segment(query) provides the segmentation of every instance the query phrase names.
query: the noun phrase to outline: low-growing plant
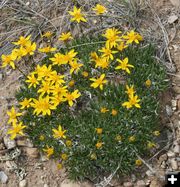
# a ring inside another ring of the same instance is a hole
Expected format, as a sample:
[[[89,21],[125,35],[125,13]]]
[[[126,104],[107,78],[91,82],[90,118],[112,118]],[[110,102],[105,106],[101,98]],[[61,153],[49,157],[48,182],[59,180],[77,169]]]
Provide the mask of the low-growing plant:
[[[154,60],[155,47],[149,44],[148,45],[138,44],[143,40],[142,36],[133,30],[123,34],[116,28],[109,28],[100,36],[90,36],[73,39],[70,32],[64,33],[60,36],[60,40],[64,41],[65,45],[59,49],[49,46],[37,49],[40,53],[46,53],[46,57],[23,79],[21,87],[16,96],[19,103],[18,107],[21,113],[16,113],[14,106],[8,113],[10,118],[9,123],[13,124],[8,132],[13,140],[18,135],[26,134],[40,150],[47,154],[48,157],[54,158],[59,160],[58,168],[60,168],[64,165],[68,170],[70,178],[75,179],[83,179],[86,177],[94,178],[100,174],[111,173],[118,167],[117,174],[123,173],[124,174],[131,172],[133,168],[141,166],[142,162],[136,155],[144,156],[148,155],[150,149],[156,146],[155,137],[159,135],[158,125],[159,123],[159,93],[163,91],[167,85],[165,81],[166,74],[164,68]],[[19,60],[25,56],[32,55],[36,49],[36,44],[30,41],[30,36],[21,38],[13,44],[21,46],[13,50],[11,55],[2,55],[3,66],[10,64],[13,68],[17,67],[14,63],[15,58]],[[74,12],[70,12],[70,16],[74,16],[73,20],[86,22],[87,20],[83,17],[74,14],[80,10],[75,7]],[[97,14],[103,14],[106,9],[100,8],[96,6],[95,10],[98,9]],[[50,37],[51,33],[47,33],[46,37]]]

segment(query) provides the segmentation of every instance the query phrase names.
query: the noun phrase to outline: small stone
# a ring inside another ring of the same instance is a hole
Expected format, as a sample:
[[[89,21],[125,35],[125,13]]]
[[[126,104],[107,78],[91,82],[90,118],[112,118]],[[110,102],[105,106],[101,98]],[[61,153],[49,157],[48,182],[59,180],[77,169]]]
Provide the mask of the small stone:
[[[174,89],[175,93],[180,94],[180,87],[178,86],[173,86],[173,91]]]
[[[133,184],[130,182],[124,182],[123,185],[125,187],[133,187]]]
[[[4,79],[3,78],[3,76],[1,72],[0,74],[0,80]]]
[[[71,181],[67,179],[68,180],[64,180],[61,184],[61,187],[80,187],[80,185],[78,183],[74,182]]]
[[[0,150],[4,150],[5,148],[5,147],[3,143],[0,143]]]
[[[20,139],[19,139],[16,141],[18,146],[29,147],[31,148],[34,147],[31,141],[28,139],[24,137]]]
[[[167,154],[164,154],[160,156],[158,160],[159,160],[160,163],[162,163],[162,162],[167,160],[168,158]]]
[[[136,177],[133,173],[131,176],[131,181],[134,183],[136,181]]]
[[[50,187],[46,184],[44,184],[44,187]]]
[[[154,176],[154,174],[151,170],[147,170],[146,173],[146,175],[150,177]]]
[[[173,111],[175,111],[177,107],[177,100],[172,100],[171,103],[172,103],[172,107]]]
[[[144,181],[142,180],[138,180],[140,181],[137,181],[136,187],[146,187],[146,185]]]
[[[2,171],[0,171],[0,181],[2,184],[6,184],[8,180],[8,176]]]
[[[26,187],[27,185],[27,180],[23,179],[25,180],[20,181],[19,183],[19,187]]]
[[[25,151],[27,155],[28,156],[32,158],[38,158],[39,154],[39,152],[37,148],[31,148],[27,147],[26,146]]]
[[[9,136],[5,136],[3,139],[4,141],[4,145],[5,145],[7,149],[12,149],[16,147],[16,143],[15,140],[11,140]]]
[[[177,21],[178,20],[178,16],[177,15],[173,15],[168,18],[168,23],[171,24]]]
[[[149,187],[162,187],[162,185],[163,187],[162,182],[158,181],[160,180],[155,179],[154,178],[151,182]]]
[[[175,153],[170,150],[170,151],[167,152],[167,156],[170,158],[171,158],[175,157]]]
[[[171,166],[174,171],[178,170],[178,162],[174,159],[176,158],[174,158],[170,160]]]
[[[180,154],[180,145],[176,144],[173,149],[174,153],[179,154]]]
[[[172,108],[168,105],[166,105],[166,112],[168,116],[172,116],[173,113]]]
[[[161,168],[165,169],[166,167],[166,162],[164,160],[161,164]]]

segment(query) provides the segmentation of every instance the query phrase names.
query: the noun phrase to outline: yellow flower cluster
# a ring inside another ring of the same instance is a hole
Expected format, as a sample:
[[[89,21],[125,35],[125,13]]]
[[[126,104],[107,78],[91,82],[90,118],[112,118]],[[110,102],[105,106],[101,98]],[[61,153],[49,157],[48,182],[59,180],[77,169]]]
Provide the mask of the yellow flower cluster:
[[[22,115],[22,113],[18,113],[16,112],[14,107],[12,107],[10,111],[7,111],[7,113],[9,117],[8,124],[10,124],[13,126],[8,130],[7,135],[8,133],[11,137],[11,139],[15,139],[17,136],[18,135],[22,135],[20,136],[24,135],[23,130],[23,129],[27,127],[24,125],[23,124],[23,123],[19,121],[18,117]]]
[[[9,65],[14,69],[16,68],[15,62],[18,62],[23,57],[29,55],[33,55],[35,50],[36,50],[36,45],[35,41],[34,44],[30,39],[31,35],[30,35],[26,37],[20,36],[19,40],[15,42],[12,42],[13,44],[17,46],[17,48],[14,48],[11,53],[11,54],[6,55],[4,54],[3,53],[1,57],[2,61],[2,67],[5,67]]]

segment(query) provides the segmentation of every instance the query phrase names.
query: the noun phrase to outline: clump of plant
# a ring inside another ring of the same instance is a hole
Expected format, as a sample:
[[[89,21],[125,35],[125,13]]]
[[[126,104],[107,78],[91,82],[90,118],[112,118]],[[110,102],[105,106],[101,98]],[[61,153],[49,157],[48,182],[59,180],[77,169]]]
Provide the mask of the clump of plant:
[[[59,49],[52,46],[48,46],[38,49],[38,52],[47,54],[43,60],[37,64],[29,74],[24,76],[21,87],[16,96],[19,102],[18,108],[20,112],[16,112],[14,107],[8,112],[9,118],[8,122],[11,126],[8,132],[13,139],[20,135],[25,135],[29,137],[37,147],[50,157],[59,160],[58,168],[65,166],[69,173],[70,178],[75,179],[83,179],[86,177],[94,178],[100,174],[107,173],[112,173],[118,167],[117,174],[130,172],[133,168],[141,166],[142,162],[136,155],[144,156],[148,155],[150,149],[156,146],[155,137],[160,134],[158,128],[159,118],[158,114],[159,110],[158,94],[166,88],[165,77],[165,71],[163,67],[155,61],[153,57],[155,50],[153,46],[149,45],[144,46],[138,43],[143,42],[143,37],[138,33],[133,30],[128,31],[124,34],[117,28],[108,28],[103,32],[101,36],[91,37],[73,38],[70,32],[62,33],[59,39],[64,42],[65,46]],[[37,51],[37,45],[30,40],[30,36],[26,37],[21,36],[17,42],[13,42],[16,46],[10,55],[2,55],[2,61],[3,67],[9,65],[20,70],[15,62],[20,60],[25,57],[32,57]],[[74,10],[69,12],[72,17],[72,21],[83,22],[87,21],[81,12],[81,9],[74,7]],[[94,9],[98,15],[103,15],[107,9],[103,6],[98,4]],[[52,33],[47,31],[42,37],[51,37]]]

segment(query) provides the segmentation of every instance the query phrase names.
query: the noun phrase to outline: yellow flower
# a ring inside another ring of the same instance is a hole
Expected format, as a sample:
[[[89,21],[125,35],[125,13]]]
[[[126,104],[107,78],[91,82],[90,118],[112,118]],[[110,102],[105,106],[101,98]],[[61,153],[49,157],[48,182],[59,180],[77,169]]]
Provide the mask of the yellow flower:
[[[33,113],[37,115],[40,115],[38,114],[42,113],[42,115],[46,115],[46,114],[50,115],[51,114],[51,110],[57,109],[56,108],[56,106],[54,106],[50,103],[49,98],[49,96],[44,97],[46,98],[39,97],[38,101],[37,99],[33,99],[33,103],[30,105],[34,108],[34,112]]]
[[[155,131],[153,132],[154,136],[159,136],[160,134],[160,132],[159,131]]]
[[[69,106],[72,107],[73,106],[73,102],[78,98],[79,98],[81,94],[80,94],[78,90],[73,91],[75,92],[69,93],[65,93],[65,98],[68,102]]]
[[[19,40],[16,42],[11,42],[15,45],[18,45],[25,46],[29,43],[31,35],[29,35],[26,37],[20,36]]]
[[[104,14],[106,11],[106,9],[103,5],[97,4],[95,8],[92,9],[95,11],[97,15]]]
[[[62,85],[62,84],[66,82],[63,80],[65,76],[64,75],[60,75],[56,72],[58,71],[52,71],[48,78],[46,80],[51,82],[53,84],[57,84]]]
[[[67,86],[62,86],[58,84],[54,85],[56,86],[53,86],[51,91],[54,96],[62,96],[66,95],[66,94],[68,90],[67,91]]]
[[[56,53],[53,58],[50,58],[50,59],[53,63],[53,65],[58,65],[67,64],[67,61],[64,61],[64,55],[60,53]]]
[[[65,101],[64,97],[62,96],[64,95],[54,95],[56,96],[52,96],[51,99],[51,104],[55,107],[56,107],[61,103]]]
[[[97,134],[102,134],[103,129],[101,128],[95,128]]]
[[[59,36],[59,40],[62,41],[66,42],[67,41],[71,39],[73,39],[73,37],[72,37],[70,32],[66,32],[68,33],[63,33]]]
[[[147,145],[148,148],[150,149],[157,146],[156,145],[156,144],[152,142],[149,141]]]
[[[70,140],[66,140],[65,145],[66,143],[67,147],[71,147],[72,145],[72,141]]]
[[[30,88],[32,85],[35,89],[36,87],[39,83],[39,82],[35,76],[34,77],[34,73],[32,73],[26,77],[28,78],[25,82],[29,83],[28,89],[29,88]]]
[[[90,156],[91,159],[93,160],[97,160],[97,156],[96,153],[92,153]]]
[[[61,154],[62,161],[63,160],[67,160],[68,156],[66,153],[65,153]]]
[[[129,101],[123,103],[122,106],[126,107],[128,109],[133,107],[134,106],[137,108],[141,108],[140,104],[139,106],[140,98],[139,100],[137,95],[133,96],[135,95],[130,95],[129,97]]]
[[[23,125],[21,121],[19,124],[14,123],[12,124],[12,128],[9,130],[8,130],[7,134],[10,134],[11,135],[11,139],[15,139],[18,133],[20,135],[24,135],[24,134],[22,130],[27,127]]]
[[[122,41],[123,42],[119,42],[121,43],[116,46],[116,48],[120,51],[122,51],[129,46],[125,45],[126,44]]]
[[[75,85],[75,81],[73,80],[71,80],[68,85],[69,87],[73,87]]]
[[[113,54],[117,53],[117,51],[112,51],[112,47],[111,49],[110,46],[106,44],[107,45],[98,51],[103,53],[102,57],[106,57],[108,61],[109,59],[113,60],[114,59]]]
[[[74,49],[70,50],[69,52],[64,55],[63,59],[64,63],[68,63],[69,61],[69,63],[74,60],[76,60],[73,58],[75,58],[77,54],[78,53],[74,51]]]
[[[43,77],[48,77],[48,78],[52,76],[52,74],[56,71],[52,71],[52,66],[50,65],[47,67],[46,65],[40,66],[38,65],[36,68],[35,72],[33,72],[38,74],[38,80],[42,80]]]
[[[135,136],[130,136],[129,138],[129,142],[134,142],[136,140]]]
[[[105,113],[109,111],[106,107],[102,107],[100,111],[101,113]]]
[[[51,38],[53,34],[51,31],[49,31],[45,32],[42,36],[42,37]]]
[[[87,20],[82,16],[84,16],[81,12],[81,8],[77,9],[77,8],[78,7],[74,6],[74,10],[72,11],[68,11],[71,16],[73,16],[73,18],[71,18],[71,21],[78,21],[76,22],[80,23],[80,21],[87,22]]]
[[[22,106],[21,107],[20,109],[29,108],[31,103],[30,103],[32,99],[31,98],[29,99],[26,98],[21,102],[18,103]]]
[[[97,149],[100,149],[102,147],[103,143],[101,142],[97,142],[95,146],[96,146]]]
[[[38,89],[37,93],[41,93],[41,96],[43,96],[47,93],[48,94],[50,94],[52,87],[52,83],[48,81],[42,81],[42,83],[40,89]]]
[[[87,71],[83,71],[82,73],[83,77],[88,77],[88,75],[89,75]]]
[[[125,43],[130,44],[134,42],[138,44],[140,43],[138,42],[143,40],[143,39],[141,35],[137,33],[132,30],[131,31],[126,34],[128,35],[125,35],[122,37],[128,41]]]
[[[63,168],[63,165],[60,163],[57,164],[57,169],[60,170]]]
[[[90,55],[92,59],[93,61],[94,59],[94,61],[98,59],[98,56],[96,52],[91,52]]]
[[[22,57],[27,55],[27,53],[24,49],[23,51],[23,47],[20,47],[20,49],[13,49],[12,54],[13,52],[16,56],[17,60],[21,60]]]
[[[15,68],[14,60],[15,61],[17,57],[18,56],[14,53],[9,54],[11,55],[4,55],[4,53],[1,57],[2,61],[2,67],[7,67],[5,66],[10,65],[14,70]]]
[[[105,79],[105,74],[102,74],[99,78],[95,79],[96,78],[91,78],[90,80],[95,82],[90,85],[90,86],[94,88],[100,87],[101,90],[103,90],[103,84],[106,84],[107,82],[106,78],[105,80],[104,77]]]
[[[7,111],[7,113],[9,117],[8,124],[12,123],[14,123],[12,124],[17,123],[17,117],[21,116],[23,114],[21,113],[16,113],[15,109],[13,106],[10,111]]]
[[[77,60],[73,60],[75,61],[70,61],[69,63],[71,67],[70,72],[71,75],[73,72],[78,72],[81,66],[82,68],[83,64],[79,64],[78,65]]]
[[[126,86],[126,90],[125,93],[129,94],[127,95],[129,96],[133,96],[135,93],[134,86],[133,84],[130,88],[127,84]]]
[[[53,147],[46,146],[47,148],[42,150],[46,153],[47,153],[47,157],[49,158],[50,156],[54,154],[54,148]]]
[[[118,59],[116,60],[121,63],[119,64],[121,65],[119,65],[114,69],[118,70],[121,69],[125,71],[129,74],[130,74],[130,72],[129,67],[134,68],[134,66],[130,64],[128,64],[128,59],[126,56],[126,58],[122,60]]]
[[[148,79],[147,81],[146,79],[145,85],[148,87],[152,86],[150,85],[152,84],[150,79]]]
[[[138,159],[135,161],[135,165],[137,166],[141,166],[142,164],[142,160]]]
[[[59,124],[58,129],[52,129],[53,133],[54,131],[53,137],[56,138],[62,138],[66,139],[66,138],[65,134],[67,130],[62,130],[62,126],[60,125]]]
[[[36,50],[36,43],[35,42],[33,43],[29,42],[25,45],[26,46],[21,48],[23,54],[24,53],[29,54],[29,55],[33,55],[35,50]]]
[[[119,35],[117,35],[121,33],[122,32],[117,29],[113,28],[110,28],[106,30],[105,34],[101,35],[103,36],[107,39],[106,43],[110,48],[115,47],[117,46],[117,42],[121,41],[121,39]]]
[[[96,66],[95,64],[95,68],[99,67],[103,69],[108,68],[109,64],[108,58],[104,57],[99,57],[95,60]]]
[[[111,114],[114,116],[116,116],[118,112],[117,110],[113,109],[112,110]]]
[[[122,137],[120,135],[116,135],[115,140],[119,142],[122,141]]]
[[[38,50],[39,52],[46,53],[53,52],[57,50],[57,48],[52,48],[54,47],[46,46],[48,47],[40,48]]]
[[[45,139],[44,135],[40,135],[39,138],[40,141],[43,141]]]

